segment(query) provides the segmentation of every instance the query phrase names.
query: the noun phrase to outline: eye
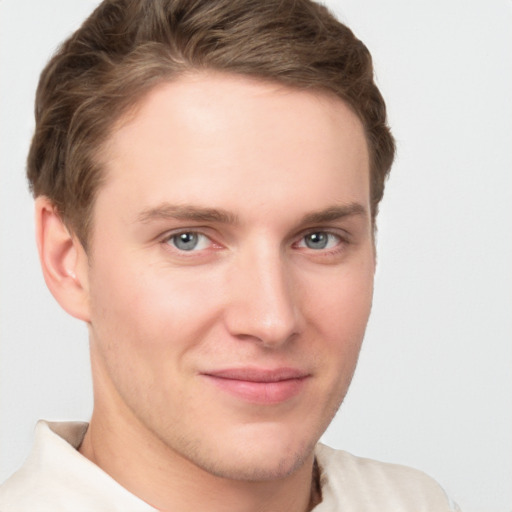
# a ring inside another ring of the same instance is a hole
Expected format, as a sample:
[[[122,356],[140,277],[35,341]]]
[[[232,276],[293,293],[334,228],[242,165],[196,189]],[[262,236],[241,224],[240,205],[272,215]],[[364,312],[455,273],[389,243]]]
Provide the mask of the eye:
[[[340,236],[328,232],[322,231],[313,232],[306,235],[302,238],[298,245],[300,247],[306,247],[310,249],[316,250],[320,250],[331,249],[337,246],[341,241]]]
[[[166,242],[170,244],[180,251],[187,251],[187,252],[200,250],[205,249],[211,244],[210,239],[206,236],[200,233],[194,232],[183,232],[172,235],[168,238]]]

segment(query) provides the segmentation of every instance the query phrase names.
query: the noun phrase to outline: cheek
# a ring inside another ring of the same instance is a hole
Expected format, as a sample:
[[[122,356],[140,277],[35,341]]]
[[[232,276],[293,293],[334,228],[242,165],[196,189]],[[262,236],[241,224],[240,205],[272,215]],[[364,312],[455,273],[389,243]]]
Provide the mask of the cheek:
[[[158,360],[165,351],[176,353],[187,348],[209,324],[215,313],[215,301],[214,288],[205,288],[203,279],[192,273],[173,272],[166,268],[148,264],[139,264],[136,259],[112,262],[105,258],[101,265],[93,269],[91,281],[91,324],[98,340],[111,346],[120,345],[124,352],[128,350],[137,351],[141,357]]]
[[[358,268],[353,268],[341,271],[321,287],[309,283],[309,291],[308,300],[311,306],[307,323],[316,330],[311,334],[317,345],[317,353],[323,355],[325,367],[328,368],[326,377],[332,381],[337,381],[340,388],[346,388],[351,379],[357,360],[371,309],[373,293],[373,267],[370,260],[367,265],[363,264]]]
[[[306,284],[308,300],[315,312],[318,322],[331,332],[348,333],[353,332],[355,334],[364,332],[371,308],[373,295],[373,286],[374,282],[372,260],[362,261],[360,265],[340,269],[338,273],[333,274],[323,281],[315,282],[311,281]]]
[[[185,286],[186,292],[181,291],[182,283],[154,273],[149,269],[135,272],[135,264],[117,262],[117,266],[96,267],[91,282],[91,344],[97,356],[96,362],[101,368],[100,374],[106,375],[104,381],[111,381],[124,402],[136,409],[144,410],[145,406],[159,400],[165,400],[165,395],[172,395],[172,389],[177,383],[172,376],[180,375],[186,360],[185,355],[195,343],[199,326],[194,325],[192,306],[192,290]],[[196,300],[195,310],[203,310]]]

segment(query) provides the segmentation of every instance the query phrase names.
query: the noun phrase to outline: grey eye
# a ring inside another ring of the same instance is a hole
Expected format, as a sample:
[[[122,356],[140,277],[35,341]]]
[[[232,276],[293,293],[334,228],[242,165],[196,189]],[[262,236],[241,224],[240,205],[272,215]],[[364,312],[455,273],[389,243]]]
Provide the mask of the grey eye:
[[[304,248],[315,250],[333,249],[343,241],[339,235],[330,232],[324,231],[318,231],[316,232],[312,232],[304,236],[301,240],[298,246]]]
[[[192,232],[185,232],[172,236],[170,240],[177,249],[184,251],[191,251],[196,249],[199,241],[199,234]]]
[[[330,235],[324,232],[314,232],[316,233],[311,233],[305,236],[304,241],[305,239],[305,244],[308,248],[313,249],[325,249],[329,243],[329,239]]]

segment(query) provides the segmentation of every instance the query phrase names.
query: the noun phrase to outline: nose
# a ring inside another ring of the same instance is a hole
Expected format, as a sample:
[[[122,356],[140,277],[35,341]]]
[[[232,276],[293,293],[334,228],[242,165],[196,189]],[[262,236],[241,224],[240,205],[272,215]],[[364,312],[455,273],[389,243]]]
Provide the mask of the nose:
[[[240,339],[256,340],[267,348],[276,348],[285,344],[299,332],[299,314],[298,291],[294,282],[292,269],[278,249],[269,248],[265,249],[260,248],[256,251],[248,251],[249,254],[239,255],[230,270],[228,280],[228,291],[229,303],[225,311],[225,319],[228,331]]]

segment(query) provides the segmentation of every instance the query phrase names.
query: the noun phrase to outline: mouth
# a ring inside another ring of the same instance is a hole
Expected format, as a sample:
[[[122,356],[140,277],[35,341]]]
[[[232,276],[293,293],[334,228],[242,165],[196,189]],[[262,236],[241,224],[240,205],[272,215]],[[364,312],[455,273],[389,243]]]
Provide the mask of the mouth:
[[[222,391],[227,393],[234,397],[247,402],[263,405],[272,405],[287,402],[301,393],[311,375],[306,372],[292,368],[263,369],[248,367],[249,368],[232,368],[212,371],[200,374],[212,384]]]

